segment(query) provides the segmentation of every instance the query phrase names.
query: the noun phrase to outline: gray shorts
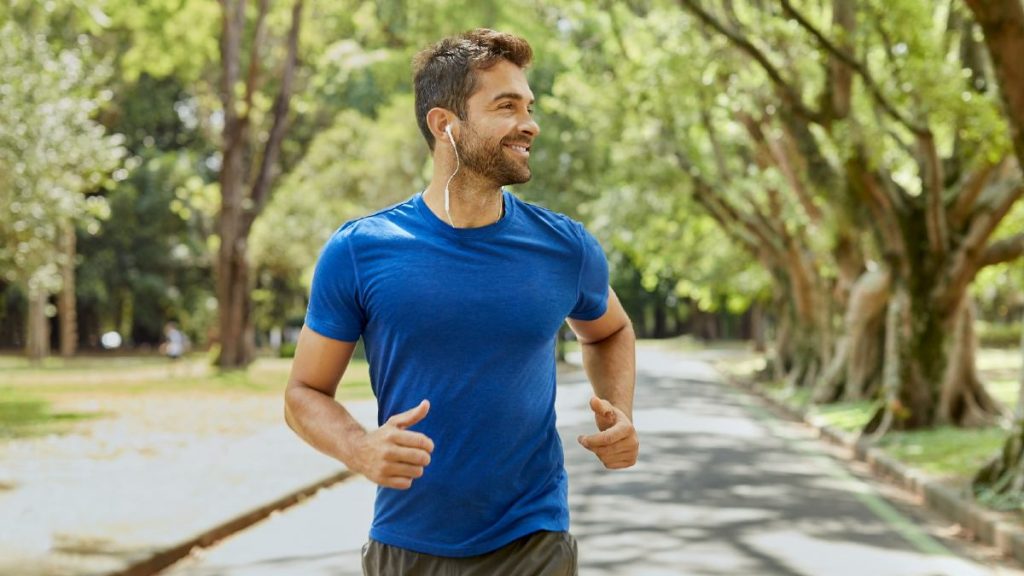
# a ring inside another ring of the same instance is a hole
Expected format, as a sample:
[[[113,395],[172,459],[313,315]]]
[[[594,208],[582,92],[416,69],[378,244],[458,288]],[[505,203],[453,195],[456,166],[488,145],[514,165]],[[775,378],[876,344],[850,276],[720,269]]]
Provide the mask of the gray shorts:
[[[482,555],[462,558],[443,557],[420,553],[388,545],[372,539],[362,548],[362,568],[365,576],[578,576],[577,555],[577,544],[575,538],[567,532],[539,531],[520,538],[496,550]]]

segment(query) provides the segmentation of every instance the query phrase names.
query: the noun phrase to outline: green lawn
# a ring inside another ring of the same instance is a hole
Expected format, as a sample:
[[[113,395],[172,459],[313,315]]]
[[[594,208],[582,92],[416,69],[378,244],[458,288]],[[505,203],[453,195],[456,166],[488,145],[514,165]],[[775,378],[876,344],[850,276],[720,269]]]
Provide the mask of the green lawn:
[[[890,455],[907,464],[939,477],[956,479],[962,482],[969,480],[979,468],[1001,448],[1007,433],[1001,426],[979,429],[963,429],[948,427],[912,432],[889,432],[880,442],[879,446]],[[856,434],[866,425],[879,405],[873,401],[841,402],[825,405],[810,405],[808,390],[792,390],[777,382],[760,383],[761,390],[774,400],[806,413],[814,422]],[[1011,411],[1016,407],[1021,365],[1021,352],[1016,349],[981,349],[977,358],[979,371],[990,393]],[[763,358],[746,362],[731,362],[718,366],[737,379],[748,380],[764,365]]]
[[[222,373],[210,367],[205,357],[197,355],[174,362],[158,356],[86,357],[68,359],[52,358],[34,366],[18,356],[0,356],[0,438],[30,436],[64,432],[70,424],[84,420],[115,416],[105,412],[70,412],[56,409],[62,398],[85,395],[99,399],[113,395],[153,395],[177,393],[276,395],[283,392],[291,365],[291,359],[262,358],[255,361],[247,370]],[[337,397],[340,401],[372,398],[366,361],[353,359],[339,386]]]
[[[981,429],[964,429],[948,427],[941,427],[937,429],[908,432],[894,432],[886,435],[880,442],[880,447],[886,452],[900,461],[939,477],[953,477],[966,480],[972,477],[981,467],[987,461],[998,452],[1006,438],[1007,432],[998,426]]]

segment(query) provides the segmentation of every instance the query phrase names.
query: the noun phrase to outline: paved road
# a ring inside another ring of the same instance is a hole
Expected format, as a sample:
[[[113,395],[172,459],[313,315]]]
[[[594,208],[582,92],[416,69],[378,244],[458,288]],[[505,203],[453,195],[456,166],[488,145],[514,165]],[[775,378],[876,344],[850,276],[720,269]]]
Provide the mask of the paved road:
[[[876,490],[825,454],[823,447],[803,427],[774,419],[753,399],[722,384],[713,370],[701,358],[683,358],[647,348],[641,350],[635,421],[642,434],[641,463],[627,471],[608,472],[575,442],[576,435],[592,431],[588,383],[579,377],[567,377],[560,385],[558,411],[569,473],[573,531],[579,541],[582,576],[711,576],[748,574],[790,576],[818,575],[927,576],[1024,575],[1017,570],[984,566],[956,554],[878,494]],[[371,518],[374,487],[361,477],[338,485],[166,571],[167,576],[290,576],[295,574],[343,576],[360,574],[359,552]]]

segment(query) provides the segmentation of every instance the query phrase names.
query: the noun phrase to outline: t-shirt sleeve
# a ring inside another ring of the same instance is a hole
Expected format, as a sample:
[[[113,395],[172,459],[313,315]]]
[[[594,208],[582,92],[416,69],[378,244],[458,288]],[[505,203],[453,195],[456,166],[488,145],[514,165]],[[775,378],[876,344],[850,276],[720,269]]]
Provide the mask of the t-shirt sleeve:
[[[358,340],[365,326],[365,313],[360,301],[360,291],[356,267],[351,244],[353,239],[344,226],[330,238],[320,255],[314,270],[309,303],[305,319],[306,326],[321,335],[337,340],[353,342]]]
[[[599,242],[581,225],[577,225],[581,239],[582,255],[577,292],[577,301],[569,317],[573,319],[586,321],[595,320],[602,316],[606,311],[607,307],[609,284],[609,271],[605,254]]]

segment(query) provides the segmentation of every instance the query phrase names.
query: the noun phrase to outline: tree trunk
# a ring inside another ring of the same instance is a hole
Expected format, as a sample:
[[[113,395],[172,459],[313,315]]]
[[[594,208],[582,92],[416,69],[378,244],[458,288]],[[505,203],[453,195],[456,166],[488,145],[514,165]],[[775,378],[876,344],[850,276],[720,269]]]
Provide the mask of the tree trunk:
[[[667,309],[665,299],[665,295],[659,288],[654,294],[654,338],[665,338],[668,332],[667,327]]]
[[[767,348],[765,334],[763,306],[759,302],[755,302],[752,307],[751,314],[751,336],[754,342],[754,348],[755,352],[762,353],[766,352]]]
[[[297,57],[298,41],[303,1],[297,0],[293,4],[280,88],[270,112],[271,126],[261,153],[255,153],[251,135],[251,111],[260,82],[261,44],[265,43],[265,19],[269,10],[269,0],[260,0],[249,49],[248,72],[244,81],[244,105],[239,107],[235,93],[237,85],[241,82],[241,46],[245,33],[246,11],[244,2],[224,0],[221,43],[221,97],[224,113],[221,172],[220,177],[221,204],[218,219],[219,247],[216,269],[216,284],[220,349],[217,364],[223,368],[239,368],[247,366],[253,358],[254,338],[251,321],[251,291],[247,249],[247,240],[253,223],[270,198],[277,160],[286,129]],[[248,184],[246,174],[254,174],[253,180]]]
[[[218,312],[218,336],[220,344],[220,352],[217,362],[222,368],[244,367],[250,363],[253,357],[253,351],[249,344],[251,340],[251,327],[249,321],[251,306],[251,295],[249,283],[249,269],[244,238],[235,238],[232,249],[226,249],[222,246],[218,259],[217,274]]]
[[[896,419],[893,425],[894,429],[917,429],[942,424],[961,426],[978,426],[990,424],[1000,415],[1001,409],[981,384],[975,369],[976,342],[973,329],[973,307],[965,294],[959,304],[948,317],[943,317],[929,299],[923,302],[911,292],[911,314],[906,317],[901,328],[908,337],[900,339],[901,382]]]
[[[33,361],[39,361],[49,355],[50,349],[50,339],[49,324],[46,314],[46,307],[48,303],[48,295],[45,289],[35,285],[30,280],[28,292],[28,308],[26,336],[26,356]]]
[[[792,341],[791,316],[782,304],[782,296],[775,296],[775,312],[774,320],[775,330],[771,362],[771,370],[773,379],[777,381],[783,381],[794,363],[794,357]]]
[[[787,369],[785,378],[787,385],[793,388],[813,388],[818,380],[823,368],[824,355],[821,340],[826,337],[824,328],[825,320],[823,316],[826,308],[816,273],[809,269],[797,254],[788,262],[784,272],[776,275],[776,286],[784,295],[787,304],[782,311],[789,331],[787,357],[783,359]]]
[[[1002,409],[984,387],[977,372],[975,358],[978,345],[974,329],[975,315],[975,307],[973,301],[965,295],[960,304],[954,323],[955,327],[947,356],[947,365],[942,384],[936,416],[936,424],[956,424],[962,426],[985,426],[993,423],[993,417],[1001,414]]]
[[[77,351],[77,325],[75,269],[76,251],[76,236],[74,226],[69,223],[64,226],[62,231],[61,250],[65,260],[61,263],[62,285],[58,301],[58,313],[60,324],[60,354],[64,357],[72,357]]]
[[[123,345],[130,346],[134,344],[133,334],[134,320],[134,293],[128,289],[122,289],[121,295],[117,309],[117,328],[123,340]]]
[[[815,389],[814,398],[815,403],[828,403],[842,398],[846,400],[859,400],[871,397],[877,389],[882,363],[882,343],[884,339],[884,314],[889,297],[890,275],[887,271],[875,270],[863,274],[852,287],[845,317],[845,333],[838,343],[831,363]]]

